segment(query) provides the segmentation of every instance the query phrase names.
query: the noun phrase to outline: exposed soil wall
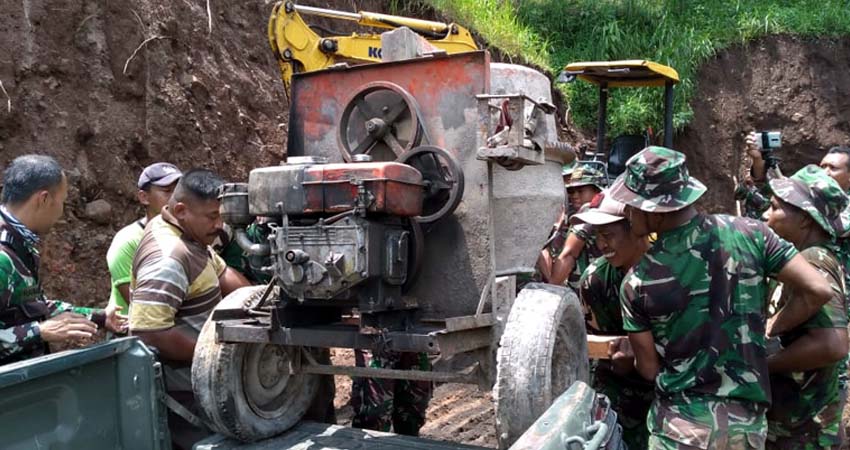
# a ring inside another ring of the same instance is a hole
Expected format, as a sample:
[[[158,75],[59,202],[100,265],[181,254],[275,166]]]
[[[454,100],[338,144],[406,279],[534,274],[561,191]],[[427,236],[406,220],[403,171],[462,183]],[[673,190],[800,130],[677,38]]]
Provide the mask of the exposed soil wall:
[[[695,113],[693,122],[675,141],[675,148],[687,153],[690,172],[710,188],[700,205],[712,212],[734,212],[733,176],[740,176],[744,138],[749,130],[777,130],[782,132],[783,147],[777,153],[782,160],[781,167],[789,175],[806,164],[818,162],[830,147],[840,144],[850,144],[850,45],[850,39],[811,39],[788,36],[772,36],[745,45],[732,47],[721,52],[700,70],[697,94],[692,104]]]
[[[39,2],[26,0],[6,3],[0,25],[0,79],[10,100],[8,110],[5,95],[0,90],[0,168],[22,153],[52,154],[68,171],[71,187],[65,217],[44,241],[45,288],[50,295],[85,304],[103,304],[108,296],[109,279],[105,262],[106,249],[116,231],[143,213],[135,198],[135,183],[142,168],[155,161],[171,161],[182,168],[207,167],[230,179],[243,178],[252,167],[274,164],[284,156],[288,109],[277,67],[266,41],[266,23],[274,2],[256,0],[236,2],[211,1],[209,17],[204,0],[121,2],[100,0]],[[382,10],[381,2],[339,1],[316,5],[346,9]],[[87,215],[86,205],[98,199],[108,202],[109,210]]]
[[[0,23],[0,77],[5,93],[0,89],[0,169],[22,153],[52,154],[67,170],[71,187],[65,216],[43,243],[44,282],[48,294],[83,304],[102,305],[108,297],[109,280],[104,256],[115,232],[144,212],[137,204],[135,183],[142,168],[155,161],[170,161],[185,169],[200,167],[212,169],[228,179],[243,179],[251,168],[279,162],[285,153],[289,105],[266,36],[267,21],[275,1],[257,0],[234,2],[211,0],[209,14],[206,0],[123,2],[100,0],[38,2],[25,0],[5,4]],[[313,6],[349,11],[388,12],[390,0],[306,2]],[[309,22],[347,34],[358,28],[352,23],[311,18]],[[418,4],[401,13],[426,19],[448,20],[431,9]],[[86,212],[86,205],[100,199],[99,207]],[[502,60],[497,51],[493,60]]]

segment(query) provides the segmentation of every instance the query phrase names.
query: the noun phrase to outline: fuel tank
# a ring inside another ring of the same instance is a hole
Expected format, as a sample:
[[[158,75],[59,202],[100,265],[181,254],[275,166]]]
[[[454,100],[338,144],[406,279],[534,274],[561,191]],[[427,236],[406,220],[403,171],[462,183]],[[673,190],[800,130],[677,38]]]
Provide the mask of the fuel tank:
[[[409,217],[420,215],[422,210],[423,191],[422,176],[416,169],[407,165],[393,162],[368,162],[327,164],[321,158],[291,158],[289,163],[277,166],[254,169],[249,173],[249,213],[256,216],[274,216],[283,213],[292,216],[332,214],[350,211],[356,207],[361,198],[360,191],[365,194],[363,207],[370,213]]]

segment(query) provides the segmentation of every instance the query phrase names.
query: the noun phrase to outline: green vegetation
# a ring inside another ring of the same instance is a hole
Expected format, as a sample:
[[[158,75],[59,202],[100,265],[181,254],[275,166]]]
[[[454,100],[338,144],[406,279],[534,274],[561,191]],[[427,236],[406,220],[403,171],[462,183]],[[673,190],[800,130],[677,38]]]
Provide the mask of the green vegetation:
[[[694,83],[699,66],[720,49],[768,34],[786,33],[808,36],[838,36],[850,34],[850,0],[575,0],[426,0],[431,5],[447,13],[457,22],[475,30],[504,53],[544,68],[555,76],[569,62],[596,60],[648,59],[674,67],[680,75],[674,114],[674,125],[681,129],[694,115],[688,104],[695,91]],[[639,132],[649,126],[657,130],[661,129],[663,110],[663,89],[613,89],[609,105],[609,136]],[[573,119],[578,126],[587,129],[595,126],[598,94],[596,88],[583,81],[560,86],[570,103]]]

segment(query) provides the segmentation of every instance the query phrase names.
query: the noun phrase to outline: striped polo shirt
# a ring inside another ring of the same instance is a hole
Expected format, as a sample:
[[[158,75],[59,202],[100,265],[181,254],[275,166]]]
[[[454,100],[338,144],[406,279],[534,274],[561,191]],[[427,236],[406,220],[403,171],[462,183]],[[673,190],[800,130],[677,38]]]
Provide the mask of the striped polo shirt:
[[[131,299],[129,319],[130,331],[156,331],[165,330],[176,326],[199,333],[209,314],[222,297],[218,279],[226,267],[224,261],[208,247],[194,241],[186,236],[166,206],[160,215],[151,220],[146,227],[133,261],[131,283]]]

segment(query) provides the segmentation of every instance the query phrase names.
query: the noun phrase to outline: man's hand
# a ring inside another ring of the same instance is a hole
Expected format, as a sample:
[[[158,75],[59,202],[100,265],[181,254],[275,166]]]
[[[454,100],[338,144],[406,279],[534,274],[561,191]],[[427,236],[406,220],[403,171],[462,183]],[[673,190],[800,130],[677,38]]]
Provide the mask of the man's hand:
[[[752,160],[751,175],[754,181],[761,181],[765,179],[767,169],[765,160],[763,158],[761,150],[759,147],[759,133],[753,131],[749,133],[745,139],[746,145],[746,151]]]
[[[84,338],[84,339],[91,338],[97,331],[97,325],[79,314],[66,312],[39,323],[39,329],[42,340],[51,343],[65,343],[69,341]]]
[[[611,360],[612,366],[612,370],[619,375],[626,375],[634,371],[634,353],[628,338],[622,337],[609,343],[608,351],[608,355]]]
[[[117,305],[113,304],[109,304],[105,310],[106,318],[105,325],[108,330],[115,333],[126,333],[128,326],[128,317],[125,315],[119,314]]]
[[[759,161],[763,159],[761,150],[758,144],[759,138],[759,133],[752,131],[747,136],[745,139],[746,147],[746,151],[749,156],[755,161]]]

